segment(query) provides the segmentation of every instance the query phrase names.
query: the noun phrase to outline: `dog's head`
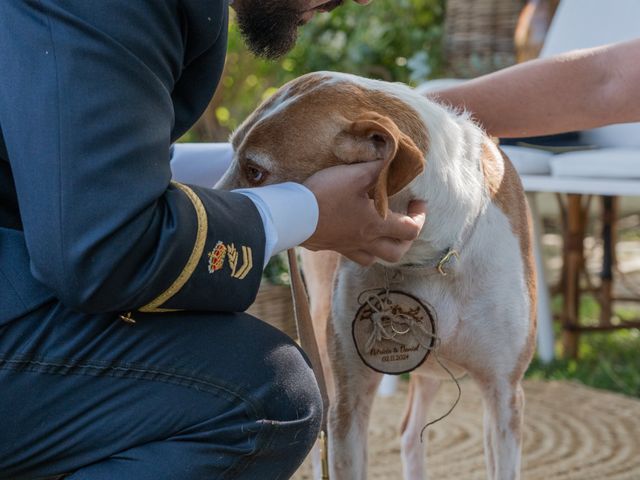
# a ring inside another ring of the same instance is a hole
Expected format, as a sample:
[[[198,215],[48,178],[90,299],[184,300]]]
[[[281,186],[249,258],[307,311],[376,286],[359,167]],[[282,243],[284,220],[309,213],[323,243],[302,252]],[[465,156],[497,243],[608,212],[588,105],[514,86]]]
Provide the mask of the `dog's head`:
[[[336,165],[382,160],[383,166],[377,181],[369,193],[380,215],[385,217],[388,209],[388,197],[400,191],[424,170],[427,147],[427,130],[419,115],[406,100],[394,95],[394,91],[408,88],[401,85],[372,81],[349,75],[321,72],[306,75],[286,84],[256,110],[233,134],[234,161],[216,187],[224,189],[260,186],[287,181],[302,182],[316,171]]]

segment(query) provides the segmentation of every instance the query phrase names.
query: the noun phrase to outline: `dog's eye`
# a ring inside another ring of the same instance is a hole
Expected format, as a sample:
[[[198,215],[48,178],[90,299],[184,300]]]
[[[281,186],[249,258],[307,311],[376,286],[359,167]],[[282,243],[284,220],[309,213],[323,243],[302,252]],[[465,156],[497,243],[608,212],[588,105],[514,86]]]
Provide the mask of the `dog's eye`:
[[[262,183],[266,180],[268,173],[266,170],[254,164],[247,164],[244,169],[245,176],[249,182],[254,185],[258,185]]]

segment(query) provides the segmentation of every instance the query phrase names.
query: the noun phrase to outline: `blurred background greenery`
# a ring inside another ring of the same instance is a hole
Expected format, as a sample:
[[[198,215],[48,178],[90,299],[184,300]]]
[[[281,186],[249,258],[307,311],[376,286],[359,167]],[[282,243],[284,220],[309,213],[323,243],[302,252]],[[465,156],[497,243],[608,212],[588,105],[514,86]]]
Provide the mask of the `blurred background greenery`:
[[[301,29],[297,45],[287,56],[276,62],[257,59],[249,53],[232,17],[229,32],[229,46],[224,73],[216,94],[202,118],[182,141],[226,141],[231,131],[262,101],[269,97],[282,84],[305,73],[322,70],[342,71],[389,81],[399,81],[415,85],[442,73],[443,64],[441,51],[445,0],[377,0],[365,8],[349,1],[331,13],[317,15],[314,20]]]
[[[577,359],[564,357],[561,346],[562,330],[558,321],[554,325],[556,344],[556,358],[549,364],[542,363],[536,355],[527,372],[525,378],[553,380],[572,380],[594,387],[613,391],[640,398],[640,371],[638,362],[640,351],[640,329],[628,329],[609,332],[589,333],[581,336]],[[600,314],[600,307],[593,295],[586,295],[581,298],[580,313],[582,323],[589,325],[596,325]],[[616,314],[621,317],[638,318],[638,306],[626,304],[617,308]],[[555,295],[553,299],[553,310],[556,315],[560,314],[562,307],[562,295]]]

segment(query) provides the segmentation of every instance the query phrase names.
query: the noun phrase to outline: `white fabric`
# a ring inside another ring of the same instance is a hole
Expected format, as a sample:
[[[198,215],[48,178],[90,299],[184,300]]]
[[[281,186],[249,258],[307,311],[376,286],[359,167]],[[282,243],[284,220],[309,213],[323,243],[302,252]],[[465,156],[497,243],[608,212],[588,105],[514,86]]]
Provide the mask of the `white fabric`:
[[[521,178],[525,191],[533,192],[569,193],[616,196],[640,196],[640,180],[636,179],[602,179],[579,177],[557,177],[549,175],[523,175]]]
[[[233,156],[233,149],[230,143],[176,143],[173,147],[172,155],[170,164],[174,180],[183,183],[205,187],[213,187],[221,177],[231,163]]]
[[[610,179],[640,179],[640,149],[606,148],[601,149],[572,152],[556,155],[551,159],[551,170],[554,177],[580,177]]]
[[[437,91],[446,88],[451,87],[466,81],[466,79],[454,78],[442,78],[438,79],[429,80],[423,83],[416,87],[416,91],[421,94],[426,94],[433,91]]]
[[[586,131],[582,136],[585,142],[602,147],[607,147],[640,148],[640,123],[627,123],[623,124],[616,124]]]
[[[265,249],[265,266],[271,256],[285,250],[296,246],[304,242],[314,233],[317,226],[319,211],[317,201],[314,194],[302,184],[290,182],[249,189],[239,189],[233,191],[248,196],[255,204],[261,216],[265,229],[266,242]]]
[[[550,164],[553,154],[543,150],[534,148],[509,145],[499,146],[513,163],[516,170],[520,175],[547,175],[551,173],[551,169]]]
[[[576,49],[587,48],[633,39],[639,36],[640,0],[614,0],[610,2],[604,2],[600,0],[562,0],[555,14],[546,37],[541,56],[546,58],[554,55]]]

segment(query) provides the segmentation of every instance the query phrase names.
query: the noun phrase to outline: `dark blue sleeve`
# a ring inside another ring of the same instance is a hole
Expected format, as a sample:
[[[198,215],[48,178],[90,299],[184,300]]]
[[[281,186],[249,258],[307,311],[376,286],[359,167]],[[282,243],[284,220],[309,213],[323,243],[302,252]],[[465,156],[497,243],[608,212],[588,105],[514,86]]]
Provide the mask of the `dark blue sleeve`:
[[[177,112],[197,107],[178,108],[188,102],[188,90],[213,87],[186,83],[180,77],[208,80],[184,64],[187,39],[182,1],[135,0],[89,1],[20,0],[0,2],[0,121],[15,182],[21,216],[33,275],[69,306],[89,312],[144,310],[243,310],[252,302],[259,284],[264,253],[264,232],[260,217],[252,202],[242,195],[171,183],[169,152]],[[211,39],[190,63],[200,66],[220,58],[220,30],[226,28],[225,2],[209,2],[217,6],[200,34]],[[176,107],[174,86],[178,85],[182,103]]]

